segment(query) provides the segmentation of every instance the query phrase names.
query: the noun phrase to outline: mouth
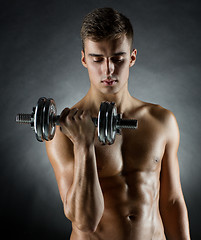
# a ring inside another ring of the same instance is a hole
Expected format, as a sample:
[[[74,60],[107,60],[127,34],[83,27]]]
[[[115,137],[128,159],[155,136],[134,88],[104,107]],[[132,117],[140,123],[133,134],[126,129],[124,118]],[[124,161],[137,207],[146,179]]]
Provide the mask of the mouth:
[[[111,86],[115,85],[118,81],[119,80],[109,80],[107,79],[100,82],[102,83],[106,86]]]

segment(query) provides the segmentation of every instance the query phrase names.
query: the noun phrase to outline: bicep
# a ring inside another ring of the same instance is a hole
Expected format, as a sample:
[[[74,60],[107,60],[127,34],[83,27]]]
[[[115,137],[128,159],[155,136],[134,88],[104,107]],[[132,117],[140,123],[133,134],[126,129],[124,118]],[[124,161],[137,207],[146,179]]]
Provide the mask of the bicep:
[[[167,138],[165,150],[164,155],[162,160],[162,164],[160,180],[161,187],[160,188],[160,202],[167,204],[170,202],[182,197],[182,193],[180,179],[180,175],[178,158],[177,154],[179,145],[179,130],[176,119],[172,113],[170,113],[167,120],[166,131]]]
[[[73,145],[71,141],[62,133],[61,132],[58,126],[56,128],[56,132],[54,137],[53,140],[46,142],[46,148],[47,154],[54,171],[58,186],[60,194],[62,201],[65,199],[67,192],[71,185],[73,180],[74,157],[73,149]]]

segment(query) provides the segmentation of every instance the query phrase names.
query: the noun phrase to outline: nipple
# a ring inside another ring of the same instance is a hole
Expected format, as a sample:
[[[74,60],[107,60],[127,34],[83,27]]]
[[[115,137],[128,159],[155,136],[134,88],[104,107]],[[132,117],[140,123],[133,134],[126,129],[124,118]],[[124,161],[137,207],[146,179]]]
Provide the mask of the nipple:
[[[129,215],[128,218],[130,221],[133,221],[137,218],[133,215]]]

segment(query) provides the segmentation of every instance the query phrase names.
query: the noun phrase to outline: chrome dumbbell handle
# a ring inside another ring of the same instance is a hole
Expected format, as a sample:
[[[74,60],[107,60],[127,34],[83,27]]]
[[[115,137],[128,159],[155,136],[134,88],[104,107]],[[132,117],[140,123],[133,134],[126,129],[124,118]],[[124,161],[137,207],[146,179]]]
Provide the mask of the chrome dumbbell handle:
[[[56,115],[58,116],[54,116],[53,119],[53,121],[57,124],[55,125],[59,125],[60,124],[59,119],[60,119],[60,115]],[[97,127],[98,125],[98,118],[92,118],[92,120],[95,126]]]

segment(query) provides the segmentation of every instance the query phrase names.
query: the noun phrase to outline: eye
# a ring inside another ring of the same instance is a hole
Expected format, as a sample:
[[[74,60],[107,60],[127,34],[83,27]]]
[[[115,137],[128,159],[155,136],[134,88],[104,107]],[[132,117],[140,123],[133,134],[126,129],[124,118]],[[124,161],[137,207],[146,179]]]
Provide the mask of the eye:
[[[125,59],[121,56],[115,56],[117,57],[113,57],[111,58],[112,62],[117,63],[119,63],[123,61]]]
[[[103,61],[104,59],[101,57],[94,57],[93,60],[93,62],[97,62],[98,63]]]

